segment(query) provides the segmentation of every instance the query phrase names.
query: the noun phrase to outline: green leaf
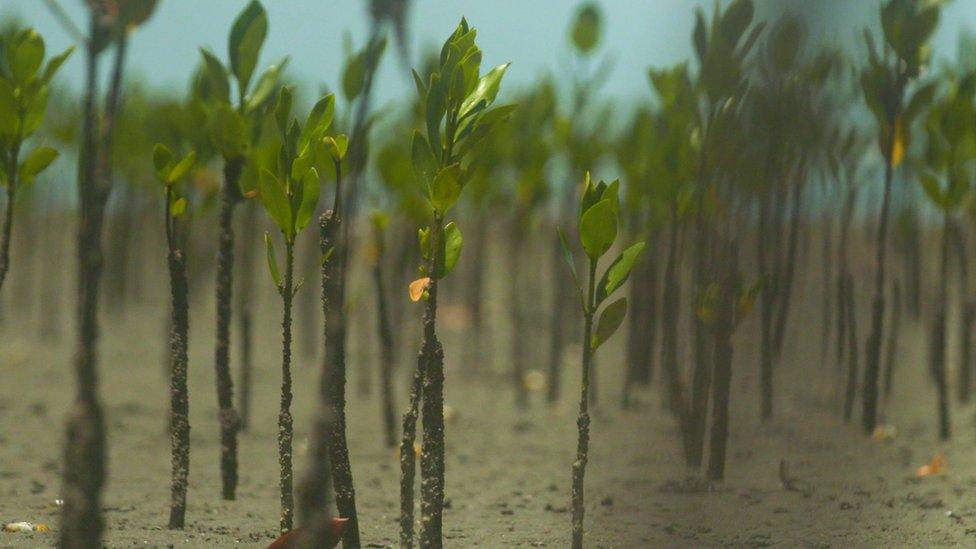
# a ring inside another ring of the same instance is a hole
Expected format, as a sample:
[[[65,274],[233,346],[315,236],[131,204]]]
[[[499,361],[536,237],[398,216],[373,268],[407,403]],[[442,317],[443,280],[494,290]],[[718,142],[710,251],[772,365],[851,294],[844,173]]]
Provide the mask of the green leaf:
[[[443,272],[438,273],[438,278],[444,278],[454,269],[460,256],[463,242],[462,234],[454,222],[451,222],[444,227],[444,235]]]
[[[170,207],[170,217],[178,217],[184,214],[186,210],[188,202],[185,197],[180,197],[173,202]]]
[[[585,212],[580,221],[580,237],[585,252],[591,260],[595,260],[602,256],[612,246],[617,234],[617,218],[610,200],[605,199],[599,201]]]
[[[335,160],[342,160],[346,155],[348,148],[348,138],[344,133],[336,136],[326,136],[323,140]]]
[[[412,143],[412,164],[415,172],[425,186],[430,185],[437,172],[437,161],[427,141],[419,130],[415,130]]]
[[[45,146],[39,146],[29,153],[19,168],[19,177],[21,182],[28,183],[32,181],[35,177],[52,164],[59,154],[55,149]]]
[[[297,213],[296,220],[296,232],[302,231],[310,222],[316,210],[320,194],[320,190],[321,184],[318,173],[313,167],[306,174],[302,180],[303,186],[302,201]]]
[[[334,94],[329,94],[319,100],[308,115],[299,140],[299,151],[303,151],[310,142],[313,136],[323,134],[329,127],[333,120],[335,105],[335,98]]]
[[[288,124],[291,117],[291,113],[293,101],[293,88],[290,86],[285,86],[280,89],[274,109],[274,115],[277,126],[282,137],[286,137],[288,133]]]
[[[65,51],[49,60],[46,66],[43,74],[41,78],[41,83],[47,85],[54,75],[62,65],[70,56],[76,47],[71,46],[65,50]]]
[[[445,214],[448,210],[456,204],[461,192],[460,177],[461,170],[459,164],[453,164],[440,170],[434,178],[431,188],[431,195],[430,199],[432,207],[438,211],[441,215]]]
[[[40,126],[44,118],[48,101],[48,86],[41,86],[33,95],[28,97],[28,102],[26,106],[23,121],[22,133],[21,137],[24,138],[31,136]]]
[[[285,56],[279,63],[271,66],[261,75],[256,84],[253,91],[246,100],[246,111],[253,111],[265,103],[274,91],[278,83],[281,74],[289,62],[289,57]]]
[[[353,55],[348,58],[343,69],[342,78],[342,83],[343,93],[347,101],[352,101],[360,94],[364,86],[367,68],[366,65],[366,49]]]
[[[720,20],[719,27],[724,37],[730,45],[735,46],[742,35],[751,22],[753,17],[754,11],[752,0],[734,0],[726,9]]]
[[[458,115],[462,118],[478,106],[487,107],[491,105],[495,99],[499,91],[502,79],[507,69],[511,63],[505,63],[492,69],[480,79],[474,91],[464,99]]]
[[[619,327],[626,316],[627,308],[627,298],[621,298],[606,307],[601,314],[596,329],[591,338],[591,350],[594,351],[609,339]]]
[[[617,257],[604,274],[597,288],[597,293],[596,298],[598,304],[611,295],[621,286],[626,282],[638,257],[639,257],[645,246],[645,242],[638,242],[625,250]]]
[[[565,237],[561,229],[557,228],[557,231],[564,257],[564,259],[570,270],[578,293],[581,305],[585,313],[587,305],[583,295],[583,292],[577,272],[573,256]]]
[[[588,3],[579,10],[574,24],[572,28],[571,36],[573,43],[579,51],[586,53],[592,50],[598,42],[600,37],[601,18],[600,13],[596,5],[592,3]]]
[[[172,168],[166,179],[167,183],[171,184],[175,183],[185,177],[192,168],[196,160],[196,155],[195,151],[191,151]]]
[[[238,158],[244,153],[246,146],[245,122],[239,113],[226,104],[216,104],[210,115],[210,134],[211,140],[216,149],[226,158]]]
[[[706,56],[708,43],[707,38],[707,25],[705,21],[705,16],[700,8],[695,11],[696,22],[693,34],[693,41],[696,53],[699,63],[703,62]]]
[[[238,17],[233,25],[229,39],[229,56],[231,63],[231,70],[237,79],[242,97],[247,89],[268,29],[268,19],[265,10],[257,0],[252,0],[245,9]]]
[[[20,123],[18,112],[17,100],[13,89],[4,79],[0,78],[0,135],[4,135],[13,136],[17,133]]]
[[[21,84],[25,84],[35,76],[42,63],[45,52],[45,46],[42,37],[32,29],[28,29],[19,35],[12,45],[14,49],[8,58],[10,65],[10,69],[14,82]]]
[[[153,153],[153,161],[156,177],[162,182],[167,182],[170,174],[173,167],[174,157],[170,149],[161,143],[157,143],[154,148]]]
[[[262,169],[258,179],[260,199],[269,215],[288,240],[293,233],[293,226],[291,220],[291,209],[283,187],[276,176],[266,169]]]
[[[273,242],[271,236],[266,231],[265,236],[267,260],[271,276],[276,287],[280,292],[283,288],[282,279],[277,262]]]
[[[219,102],[230,104],[230,89],[227,71],[219,59],[207,50],[201,48],[200,51],[204,61],[204,66],[205,72],[211,85],[211,92]]]

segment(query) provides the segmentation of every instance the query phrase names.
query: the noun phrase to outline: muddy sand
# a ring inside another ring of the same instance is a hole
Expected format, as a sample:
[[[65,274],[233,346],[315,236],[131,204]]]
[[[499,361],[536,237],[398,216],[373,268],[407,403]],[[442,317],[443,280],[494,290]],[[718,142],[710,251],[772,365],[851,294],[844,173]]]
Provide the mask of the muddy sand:
[[[794,346],[785,351],[805,367],[786,365],[777,372],[776,419],[766,424],[759,423],[753,326],[737,335],[730,449],[725,483],[708,484],[684,466],[675,421],[662,409],[657,385],[639,392],[640,406],[627,412],[619,409],[621,335],[599,352],[600,399],[593,423],[587,486],[586,538],[588,547],[835,547],[976,545],[976,453],[971,408],[954,405],[954,441],[940,445],[935,430],[935,392],[927,379],[921,326],[914,325],[905,336],[893,395],[885,419],[898,430],[890,442],[874,442],[842,422],[834,366],[819,364],[819,351]],[[163,372],[165,303],[131,309],[123,319],[106,315],[101,352],[102,396],[109,428],[109,481],[104,497],[108,547],[264,547],[275,537],[278,520],[276,425],[280,365],[276,308],[264,305],[257,335],[253,426],[240,439],[240,483],[237,502],[219,499],[217,424],[212,355],[212,307],[196,307],[191,318],[191,466],[186,530],[167,531],[170,454],[165,428],[169,389]],[[534,393],[530,411],[517,412],[500,351],[491,372],[478,375],[462,374],[462,333],[443,329],[448,366],[446,403],[452,410],[447,433],[447,497],[451,506],[444,512],[446,547],[567,547],[570,535],[570,465],[574,458],[578,352],[567,348],[564,401],[556,408],[545,406],[543,393]],[[56,343],[39,341],[32,322],[19,322],[13,309],[5,315],[0,356],[0,522],[27,520],[51,525],[51,533],[0,534],[0,547],[50,547],[56,538],[64,418],[74,390],[69,331]],[[367,548],[397,545],[398,463],[394,450],[383,447],[376,390],[362,397],[356,373],[350,376],[349,436],[362,535]],[[318,361],[298,354],[295,370],[296,467],[303,467]],[[942,450],[949,461],[945,473],[918,479],[914,471]],[[398,408],[404,409],[409,372],[404,360],[397,374]],[[781,460],[786,463],[792,489],[784,487],[779,474]]]

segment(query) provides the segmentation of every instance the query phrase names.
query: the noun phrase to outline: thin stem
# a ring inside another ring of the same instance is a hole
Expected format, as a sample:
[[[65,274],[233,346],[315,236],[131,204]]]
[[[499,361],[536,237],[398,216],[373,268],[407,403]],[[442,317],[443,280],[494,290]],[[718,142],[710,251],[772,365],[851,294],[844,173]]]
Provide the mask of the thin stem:
[[[278,434],[280,477],[281,507],[280,529],[282,533],[290,531],[293,526],[294,503],[293,498],[293,475],[292,458],[293,420],[290,410],[293,397],[292,392],[291,361],[292,326],[292,305],[294,292],[293,281],[294,251],[294,243],[287,238],[285,244],[286,251],[284,285],[280,288],[283,304],[282,337],[282,374],[280,411],[278,421]]]
[[[583,549],[583,526],[585,510],[584,503],[584,483],[585,471],[588,458],[589,429],[590,419],[588,408],[590,369],[592,357],[592,327],[595,308],[595,282],[597,261],[591,259],[589,267],[588,288],[587,292],[582,357],[582,375],[579,410],[577,422],[578,428],[578,438],[577,457],[572,467],[573,477],[572,495],[573,503],[573,513],[572,517],[573,537],[572,545],[574,549]]]

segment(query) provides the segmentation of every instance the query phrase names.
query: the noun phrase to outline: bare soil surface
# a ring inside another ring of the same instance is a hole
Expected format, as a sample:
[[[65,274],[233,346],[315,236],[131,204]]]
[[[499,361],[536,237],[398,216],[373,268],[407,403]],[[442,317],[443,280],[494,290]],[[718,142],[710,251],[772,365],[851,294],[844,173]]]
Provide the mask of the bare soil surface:
[[[756,340],[749,325],[738,335],[733,379],[732,428],[726,481],[710,484],[684,465],[676,423],[662,408],[657,384],[638,392],[639,406],[624,412],[619,407],[623,334],[599,351],[599,402],[593,424],[587,483],[586,541],[589,547],[779,546],[783,547],[972,546],[976,543],[976,456],[971,407],[954,404],[954,440],[945,444],[936,440],[935,393],[927,374],[922,326],[910,325],[903,339],[893,397],[887,402],[885,422],[898,428],[895,438],[880,443],[861,434],[857,420],[846,426],[839,415],[841,390],[834,364],[820,364],[816,322],[798,313],[790,339],[803,341],[783,354],[797,358],[777,371],[776,419],[764,424],[758,420]],[[267,303],[258,321],[253,426],[240,440],[240,487],[236,502],[219,499],[218,434],[212,355],[212,306],[197,306],[191,318],[191,467],[186,530],[167,531],[170,461],[167,421],[168,386],[163,367],[167,304],[142,305],[121,318],[106,314],[101,351],[101,393],[109,428],[109,482],[104,497],[107,547],[265,547],[275,536],[278,521],[276,423],[280,368],[277,308]],[[578,390],[578,349],[566,348],[563,402],[555,408],[545,405],[543,392],[535,392],[530,410],[517,411],[505,366],[506,349],[496,350],[489,370],[473,376],[463,346],[470,340],[446,316],[443,328],[448,367],[447,497],[451,505],[445,512],[445,544],[450,547],[567,547],[570,537],[570,468],[575,452],[575,401]],[[0,341],[0,522],[29,520],[50,525],[51,533],[0,534],[0,547],[52,546],[56,537],[64,417],[73,395],[70,330],[56,343],[38,340],[33,322],[21,321],[12,309],[5,314]],[[383,446],[375,381],[364,396],[361,375],[350,373],[349,439],[363,539],[367,547],[389,547],[397,544],[398,464],[395,450]],[[295,366],[296,467],[304,468],[318,359],[299,356]],[[918,479],[915,470],[943,450],[949,462],[944,474]],[[398,368],[398,409],[404,409],[410,360],[404,358]],[[368,340],[353,345],[353,359],[375,357]],[[785,461],[789,488],[781,480],[780,463]],[[493,344],[504,347],[507,334],[496,334]],[[413,337],[400,352],[412,355]],[[313,291],[303,290],[302,299],[315,299]],[[544,371],[541,359],[531,364]]]

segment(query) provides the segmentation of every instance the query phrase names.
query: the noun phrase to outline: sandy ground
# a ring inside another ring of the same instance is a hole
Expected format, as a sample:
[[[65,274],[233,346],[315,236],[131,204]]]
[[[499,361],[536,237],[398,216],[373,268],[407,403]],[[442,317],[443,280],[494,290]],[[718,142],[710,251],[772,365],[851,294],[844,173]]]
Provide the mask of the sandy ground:
[[[761,425],[755,395],[757,363],[748,327],[739,335],[733,385],[733,430],[725,483],[701,483],[683,464],[674,420],[661,407],[656,386],[639,394],[641,406],[627,413],[618,408],[621,336],[600,351],[600,405],[593,424],[587,484],[587,545],[593,547],[779,546],[783,547],[970,546],[976,544],[976,459],[971,409],[954,405],[954,441],[940,445],[935,434],[935,394],[925,375],[921,326],[914,325],[905,336],[894,395],[885,419],[899,429],[893,441],[875,443],[841,421],[833,365],[821,365],[812,341],[786,349],[804,368],[786,365],[777,374],[777,418]],[[278,518],[275,428],[279,377],[277,322],[270,307],[260,320],[256,343],[258,351],[253,429],[241,436],[241,481],[237,502],[220,501],[215,391],[213,385],[210,307],[202,308],[191,319],[191,471],[186,530],[167,531],[169,491],[169,439],[164,431],[168,395],[162,368],[165,304],[131,310],[124,319],[106,317],[102,353],[102,396],[109,425],[109,482],[104,499],[108,546],[263,547],[274,538]],[[568,347],[565,402],[557,408],[545,407],[542,393],[534,394],[531,411],[518,413],[499,357],[492,373],[476,376],[461,374],[461,334],[444,329],[449,368],[446,401],[455,413],[448,426],[446,545],[453,547],[567,547],[570,533],[569,488],[575,441],[576,350]],[[0,520],[44,522],[56,529],[63,422],[73,389],[70,337],[55,344],[39,342],[32,324],[7,314],[3,325],[0,355]],[[398,464],[393,450],[383,447],[376,394],[358,396],[355,380],[350,385],[349,434],[363,540],[369,548],[393,546],[397,538]],[[295,370],[297,466],[302,468],[318,361],[299,357]],[[57,533],[0,534],[0,547],[52,546]],[[914,470],[941,450],[948,456],[948,472],[938,477],[915,479]],[[785,490],[777,472],[782,459],[807,493]],[[398,373],[399,408],[403,408],[408,371]],[[797,314],[800,327],[816,323]]]

